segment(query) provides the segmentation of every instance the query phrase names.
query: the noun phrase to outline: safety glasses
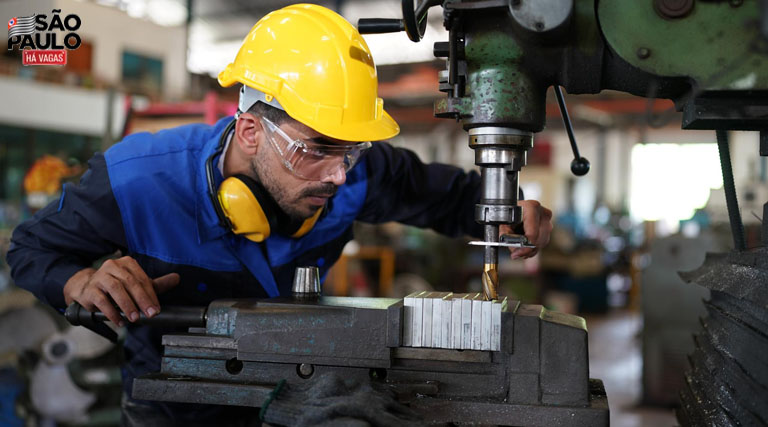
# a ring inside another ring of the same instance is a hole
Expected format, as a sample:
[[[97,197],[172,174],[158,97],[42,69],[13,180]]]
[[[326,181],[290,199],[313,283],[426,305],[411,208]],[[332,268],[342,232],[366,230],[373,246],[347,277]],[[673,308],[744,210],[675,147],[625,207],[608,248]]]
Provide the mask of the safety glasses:
[[[351,145],[324,144],[302,139],[293,139],[275,124],[264,117],[260,117],[261,124],[265,132],[266,138],[282,159],[283,165],[296,176],[308,180],[320,181],[334,174],[342,167],[345,173],[350,170],[358,161],[364,152],[371,147],[371,142],[363,142]]]

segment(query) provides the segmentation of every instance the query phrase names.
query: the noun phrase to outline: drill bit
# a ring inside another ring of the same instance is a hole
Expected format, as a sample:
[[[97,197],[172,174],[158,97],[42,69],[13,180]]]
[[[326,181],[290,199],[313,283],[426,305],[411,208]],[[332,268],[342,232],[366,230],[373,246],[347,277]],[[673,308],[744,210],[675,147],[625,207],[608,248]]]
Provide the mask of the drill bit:
[[[498,280],[498,272],[497,268],[498,262],[498,247],[486,246],[484,250],[484,266],[481,281],[485,300],[493,300],[497,299]],[[484,237],[486,242],[498,242],[499,236],[499,229],[498,225],[484,225]]]
[[[497,298],[498,275],[497,270],[497,264],[484,264],[484,269],[482,277],[482,282],[484,297],[485,300],[496,300]]]

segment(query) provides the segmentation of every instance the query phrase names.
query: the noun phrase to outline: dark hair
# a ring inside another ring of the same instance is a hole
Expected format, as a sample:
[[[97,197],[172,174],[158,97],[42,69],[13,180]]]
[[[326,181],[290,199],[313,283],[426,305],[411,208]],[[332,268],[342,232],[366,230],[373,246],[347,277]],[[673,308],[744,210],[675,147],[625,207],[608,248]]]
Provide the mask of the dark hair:
[[[248,109],[248,113],[253,114],[259,117],[263,117],[272,122],[278,125],[282,124],[289,120],[290,116],[284,111],[274,107],[262,102],[257,102]]]

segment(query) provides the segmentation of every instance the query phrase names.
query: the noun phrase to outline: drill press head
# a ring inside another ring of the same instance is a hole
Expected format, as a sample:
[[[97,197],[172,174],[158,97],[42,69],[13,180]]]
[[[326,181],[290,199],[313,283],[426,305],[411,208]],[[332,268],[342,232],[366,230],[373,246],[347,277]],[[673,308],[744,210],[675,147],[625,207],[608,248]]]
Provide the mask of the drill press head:
[[[517,205],[519,190],[519,172],[526,163],[528,150],[532,147],[533,133],[509,127],[483,126],[469,129],[469,145],[475,152],[475,164],[481,169],[481,198],[475,209],[475,220],[484,226],[484,241],[479,243],[484,245],[484,262],[482,280],[484,295],[487,300],[497,299],[498,277],[499,226],[505,224],[513,227],[522,221],[522,209]]]
[[[469,129],[469,145],[475,152],[475,164],[480,167],[482,178],[482,194],[480,202],[476,205],[475,218],[480,224],[487,225],[516,224],[521,222],[521,208],[517,205],[519,189],[519,173],[521,169],[527,162],[527,151],[533,146],[533,133],[506,127],[493,127],[489,126]]]

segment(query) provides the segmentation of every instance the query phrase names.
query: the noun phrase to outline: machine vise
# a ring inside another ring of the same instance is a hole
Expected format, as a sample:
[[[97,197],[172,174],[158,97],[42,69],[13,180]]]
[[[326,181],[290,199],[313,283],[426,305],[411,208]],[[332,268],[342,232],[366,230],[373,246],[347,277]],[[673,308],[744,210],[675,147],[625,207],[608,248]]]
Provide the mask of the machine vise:
[[[581,317],[549,311],[541,306],[509,302],[501,313],[500,351],[466,350],[404,346],[403,338],[405,311],[403,299],[379,298],[321,297],[315,300],[289,298],[215,301],[205,309],[205,328],[191,328],[189,333],[165,335],[161,372],[135,379],[132,398],[152,400],[259,407],[281,379],[291,383],[311,382],[323,373],[334,372],[345,378],[379,382],[395,392],[399,400],[418,412],[426,423],[469,423],[536,426],[553,425],[593,426],[608,425],[608,405],[602,381],[589,378],[586,323]]]

